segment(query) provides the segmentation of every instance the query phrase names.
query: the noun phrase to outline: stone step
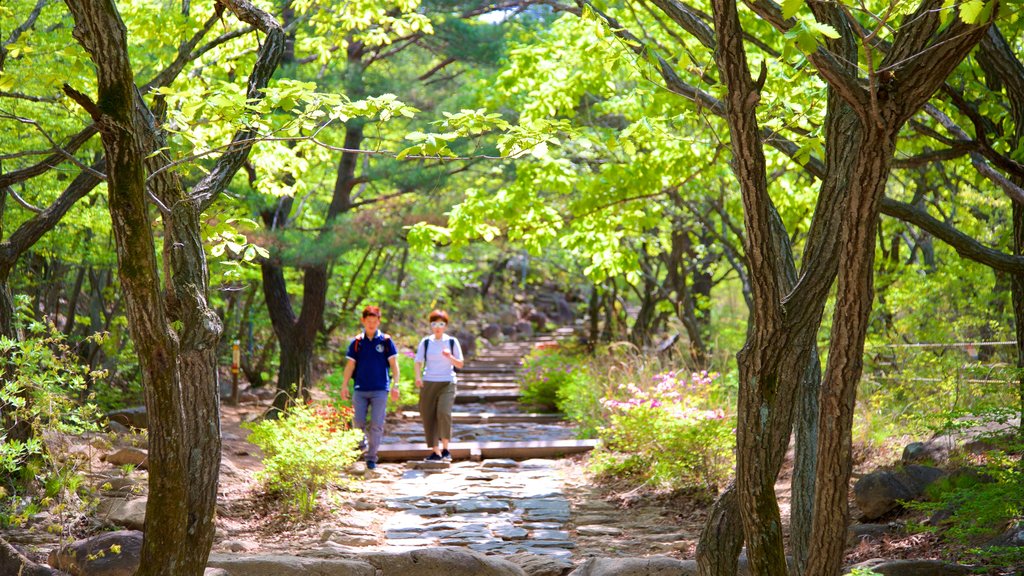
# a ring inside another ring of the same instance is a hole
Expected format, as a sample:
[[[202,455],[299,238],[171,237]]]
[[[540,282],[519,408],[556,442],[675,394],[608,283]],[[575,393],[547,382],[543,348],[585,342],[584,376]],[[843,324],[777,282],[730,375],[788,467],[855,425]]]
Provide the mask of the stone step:
[[[517,387],[516,382],[467,382],[459,380],[458,387],[461,390],[471,389],[469,390],[494,389],[512,389]]]
[[[520,391],[516,389],[502,389],[498,390],[474,391],[464,392],[460,391],[456,393],[454,402],[457,404],[476,403],[518,400],[521,395]]]
[[[470,374],[493,375],[507,375],[511,376],[516,374],[517,370],[514,368],[492,367],[468,365],[459,371],[460,374]]]
[[[560,422],[564,420],[564,415],[559,413],[521,413],[509,414],[505,413],[483,412],[476,413],[468,412],[452,412],[453,423],[466,424],[511,423],[547,423]],[[404,411],[400,413],[403,419],[414,420],[420,420],[420,411]]]
[[[595,439],[578,440],[531,441],[517,442],[454,442],[448,446],[454,460],[476,460],[491,458],[506,458],[520,460],[534,458],[552,458],[572,454],[587,452],[594,449],[599,441]],[[381,445],[378,451],[378,461],[393,462],[424,459],[430,452],[420,443],[393,443]]]

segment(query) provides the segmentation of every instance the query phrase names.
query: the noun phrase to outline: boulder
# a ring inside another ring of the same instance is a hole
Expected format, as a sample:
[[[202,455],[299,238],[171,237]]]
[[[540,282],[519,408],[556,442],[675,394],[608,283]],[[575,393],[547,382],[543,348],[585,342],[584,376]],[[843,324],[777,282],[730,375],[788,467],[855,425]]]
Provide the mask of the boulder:
[[[211,554],[207,564],[209,568],[221,569],[230,576],[378,576],[374,567],[368,563],[359,560],[328,558],[313,558],[284,555],[239,555]]]
[[[878,540],[882,537],[888,534],[894,534],[902,531],[903,527],[899,524],[893,523],[880,524],[876,523],[866,523],[862,524],[854,524],[848,527],[847,532],[847,547],[853,547],[863,541],[871,541]]]
[[[101,459],[115,466],[131,465],[141,469],[147,469],[148,451],[137,448],[127,447],[122,447],[113,453],[107,454],[101,457]]]
[[[502,557],[506,560],[518,566],[529,576],[562,576],[569,573],[573,569],[574,565],[569,561],[565,559],[544,555],[524,553],[518,553]]]
[[[904,464],[920,463],[940,465],[948,461],[951,451],[960,450],[975,453],[991,449],[993,445],[992,440],[1014,434],[1019,422],[1013,419],[1006,422],[987,421],[983,419],[972,419],[966,418],[956,422],[960,429],[954,432],[940,433],[923,442],[914,442],[905,447],[901,459]]]
[[[145,429],[148,428],[148,415],[145,406],[136,406],[110,412],[106,416],[109,421],[118,423],[129,428]]]
[[[1024,522],[1021,522],[1013,524],[999,536],[987,543],[987,546],[1012,547],[1019,547],[1024,546]]]
[[[528,321],[523,320],[515,323],[514,328],[516,336],[523,339],[527,339],[532,337],[534,333],[533,325]]]
[[[876,519],[897,508],[900,501],[914,500],[920,498],[929,485],[943,476],[944,472],[936,468],[924,466],[908,466],[899,471],[878,470],[858,480],[854,487],[855,501],[865,519]]]
[[[370,563],[380,572],[380,576],[527,576],[521,567],[506,560],[491,556],[485,556],[464,548],[452,547],[435,547],[414,550],[395,554],[391,553],[371,553],[359,555],[360,559]]]
[[[143,532],[131,530],[105,533],[95,537],[74,542],[51,551],[48,560],[48,564],[60,570],[79,576],[133,576],[139,567]]]
[[[112,524],[141,531],[144,527],[147,498],[128,500],[120,498],[101,499],[97,509],[97,515],[105,519]]]
[[[477,344],[475,335],[469,331],[460,329],[458,330],[454,330],[452,335],[457,338],[465,359],[469,359],[474,357],[476,353]]]
[[[694,576],[698,574],[696,561],[690,560],[678,560],[673,558],[660,556],[653,556],[646,558],[591,558],[570,573],[570,576]]]
[[[489,341],[493,341],[502,335],[501,325],[495,323],[491,323],[485,326],[481,332],[481,336]]]
[[[849,573],[856,569],[871,569],[874,573],[884,576],[960,576],[972,573],[971,568],[963,565],[952,564],[937,560],[892,560],[872,559],[850,567],[843,573]]]

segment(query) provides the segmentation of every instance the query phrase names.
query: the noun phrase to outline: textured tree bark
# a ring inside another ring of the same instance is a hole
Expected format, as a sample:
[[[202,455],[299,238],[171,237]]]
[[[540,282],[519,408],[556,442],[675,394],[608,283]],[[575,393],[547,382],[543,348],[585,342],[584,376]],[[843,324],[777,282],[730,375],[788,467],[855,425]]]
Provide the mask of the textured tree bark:
[[[703,528],[699,539],[696,554],[698,561],[698,576],[717,576],[737,573],[737,561],[744,539],[739,510],[738,496],[734,485],[731,485],[719,495]]]
[[[222,326],[207,302],[208,278],[198,219],[202,205],[213,200],[241,164],[252,145],[237,145],[219,159],[213,171],[197,185],[197,192],[188,196],[173,171],[160,172],[151,184],[164,214],[166,291],[161,287],[147,202],[146,163],[155,170],[167,164],[167,157],[149,152],[162,149],[163,136],[136,87],[128,55],[127,32],[112,0],[65,0],[75,19],[74,35],[96,64],[99,91],[97,103],[66,85],[64,91],[90,113],[99,128],[106,156],[109,200],[120,277],[132,339],[138,352],[149,417],[149,495],[139,576],[190,576],[203,574],[214,535],[213,521],[220,456],[219,403],[215,353]],[[284,32],[272,20],[243,0],[222,0],[239,17],[268,33],[249,81],[248,97],[258,97],[280,58]],[[171,327],[172,320],[181,322],[180,333]],[[245,140],[243,131],[234,140]]]

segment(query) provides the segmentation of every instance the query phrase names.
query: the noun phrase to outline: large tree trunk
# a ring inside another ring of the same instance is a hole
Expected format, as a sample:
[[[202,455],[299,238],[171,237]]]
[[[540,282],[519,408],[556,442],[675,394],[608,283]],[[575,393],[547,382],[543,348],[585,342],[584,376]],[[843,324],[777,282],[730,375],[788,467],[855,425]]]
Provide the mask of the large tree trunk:
[[[136,88],[128,55],[127,32],[112,0],[66,0],[76,22],[74,35],[96,64],[99,90],[97,104],[65,84],[65,92],[89,112],[100,129],[107,163],[109,207],[130,331],[138,354],[149,416],[149,492],[139,576],[197,576],[203,573],[214,536],[214,515],[220,455],[219,404],[215,353],[222,326],[207,301],[208,279],[199,218],[203,202],[212,202],[247,156],[252,144],[237,146],[221,157],[209,175],[197,185],[197,194],[187,196],[173,171],[163,171],[150,183],[163,210],[167,292],[162,291],[147,203],[146,162],[155,168],[165,166],[170,159],[150,151],[164,149],[162,135]],[[249,81],[248,97],[258,97],[280,58],[283,32],[272,19],[243,0],[221,0],[241,18],[268,33]],[[234,136],[238,142],[251,136],[245,128]],[[171,320],[180,321],[181,331],[173,330]]]

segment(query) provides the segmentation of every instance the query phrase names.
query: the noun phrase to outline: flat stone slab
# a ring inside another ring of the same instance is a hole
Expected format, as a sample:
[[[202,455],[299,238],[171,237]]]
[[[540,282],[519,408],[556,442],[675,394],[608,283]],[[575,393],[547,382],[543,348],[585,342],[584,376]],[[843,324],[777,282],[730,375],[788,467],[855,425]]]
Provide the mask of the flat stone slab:
[[[465,412],[452,412],[453,423],[464,424],[509,423],[515,423],[560,422],[564,420],[564,415],[559,413],[519,413],[515,414],[484,412],[479,413]],[[401,415],[403,419],[414,420],[420,420],[422,415],[417,411],[403,411]]]
[[[454,460],[487,458],[491,459],[506,458],[512,459],[549,458],[587,452],[595,448],[599,442],[595,439],[565,440],[506,442],[456,442],[448,446]],[[382,444],[378,452],[378,460],[392,462],[408,461],[425,458],[429,451],[419,443],[392,443]]]

